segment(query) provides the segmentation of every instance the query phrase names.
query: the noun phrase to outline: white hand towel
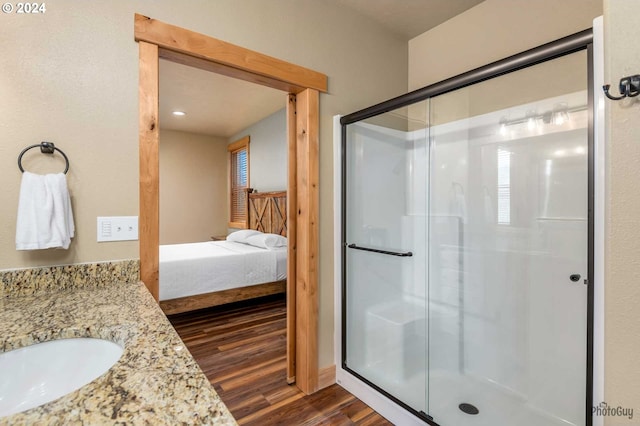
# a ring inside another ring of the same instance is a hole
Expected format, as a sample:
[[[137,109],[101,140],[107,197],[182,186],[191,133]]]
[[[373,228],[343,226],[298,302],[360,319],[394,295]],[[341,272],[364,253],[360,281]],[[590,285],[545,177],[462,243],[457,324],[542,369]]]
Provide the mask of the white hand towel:
[[[38,175],[25,171],[22,175],[22,179],[20,191],[16,229],[16,250],[31,250],[53,248],[61,248],[68,249],[72,237],[74,237],[75,230],[71,205],[65,174],[61,173],[57,174]]]

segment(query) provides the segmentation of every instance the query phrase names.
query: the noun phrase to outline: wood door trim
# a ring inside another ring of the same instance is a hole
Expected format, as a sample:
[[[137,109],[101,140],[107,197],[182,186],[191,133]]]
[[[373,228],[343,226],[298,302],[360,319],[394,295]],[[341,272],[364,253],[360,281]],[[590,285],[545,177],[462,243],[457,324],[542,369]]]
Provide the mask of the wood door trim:
[[[307,333],[317,333],[318,309],[317,278],[318,260],[318,202],[319,194],[318,189],[319,168],[318,170],[319,137],[318,122],[309,118],[318,116],[319,92],[313,89],[308,89],[296,95],[296,140],[297,200],[296,271],[296,382],[301,389],[318,389],[318,379],[317,334],[311,335]]]
[[[157,301],[159,294],[158,272],[159,266],[159,210],[158,123],[158,59],[162,58],[263,85],[288,92],[287,115],[289,160],[288,165],[288,200],[294,199],[287,207],[289,229],[296,237],[290,237],[287,287],[291,290],[288,313],[294,313],[288,320],[288,349],[291,356],[288,362],[292,369],[288,371],[287,378],[294,381],[304,393],[311,394],[318,390],[318,286],[319,144],[319,92],[327,92],[327,77],[323,74],[200,34],[136,14],[134,21],[135,38],[140,46],[139,120],[140,128],[140,269],[141,279]]]
[[[286,292],[287,304],[287,382],[292,385],[296,380],[296,270],[297,220],[288,220],[287,275],[287,288]],[[289,219],[297,217],[297,147],[296,124],[296,95],[289,94],[286,108],[287,122],[288,163],[287,206],[287,215]]]
[[[135,17],[134,30],[135,40],[156,44],[162,51],[163,57],[181,63],[190,62],[186,65],[192,65],[198,67],[216,67],[215,72],[272,87],[277,84],[282,91],[283,83],[289,92],[298,93],[308,88],[312,88],[323,92],[327,92],[327,78],[324,74],[211,37],[165,23],[136,13]]]
[[[159,78],[158,49],[156,45],[140,41],[139,46],[139,204],[140,276],[155,299],[159,298],[158,274],[159,266],[159,139],[158,114]]]
[[[337,365],[333,364],[329,366],[321,369],[320,368],[318,383],[319,381],[318,390],[323,389],[332,385],[336,383],[336,366]]]

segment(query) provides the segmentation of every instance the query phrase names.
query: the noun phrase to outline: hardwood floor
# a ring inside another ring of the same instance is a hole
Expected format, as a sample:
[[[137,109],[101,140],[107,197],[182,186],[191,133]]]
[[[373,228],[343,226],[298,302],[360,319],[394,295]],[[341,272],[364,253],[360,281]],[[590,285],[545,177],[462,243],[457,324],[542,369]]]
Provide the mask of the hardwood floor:
[[[309,396],[304,395],[295,385],[286,385],[286,309],[284,295],[279,295],[261,299],[259,303],[246,302],[170,316],[169,319],[208,378],[240,425],[359,425],[366,426],[391,424],[365,404],[338,385],[333,385]]]

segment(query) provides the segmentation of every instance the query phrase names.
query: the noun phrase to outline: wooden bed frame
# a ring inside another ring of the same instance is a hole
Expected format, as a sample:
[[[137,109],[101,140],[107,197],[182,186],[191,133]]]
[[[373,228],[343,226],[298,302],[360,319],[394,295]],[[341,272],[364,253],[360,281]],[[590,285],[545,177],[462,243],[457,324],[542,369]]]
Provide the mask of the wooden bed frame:
[[[285,280],[195,295],[161,301],[159,303],[165,315],[171,315],[199,309],[281,293],[286,293],[286,278]],[[287,236],[286,191],[258,193],[251,188],[247,188],[247,229],[254,229],[267,233],[272,233]]]
[[[270,192],[259,193],[250,188],[248,188],[247,195],[248,229],[257,229],[262,232],[278,234],[287,237],[287,221],[286,208],[287,204],[286,191]]]

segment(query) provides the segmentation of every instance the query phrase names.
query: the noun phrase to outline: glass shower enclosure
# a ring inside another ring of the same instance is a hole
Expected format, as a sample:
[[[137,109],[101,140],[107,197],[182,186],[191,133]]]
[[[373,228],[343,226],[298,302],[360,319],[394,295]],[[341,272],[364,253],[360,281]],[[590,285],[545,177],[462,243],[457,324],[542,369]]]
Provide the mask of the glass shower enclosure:
[[[590,208],[591,196],[590,34],[584,32],[524,54],[504,61],[506,70],[444,82],[342,118],[342,335],[341,356],[343,369],[414,416],[415,422],[442,425],[590,425],[592,294],[590,287],[592,244]]]

